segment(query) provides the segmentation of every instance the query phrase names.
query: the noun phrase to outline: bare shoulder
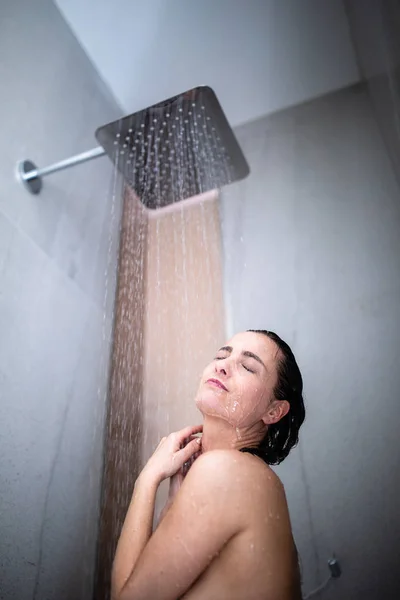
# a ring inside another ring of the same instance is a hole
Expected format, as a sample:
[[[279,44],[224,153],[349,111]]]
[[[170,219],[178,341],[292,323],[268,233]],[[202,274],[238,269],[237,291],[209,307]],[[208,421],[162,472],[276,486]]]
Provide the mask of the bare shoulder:
[[[202,484],[206,482],[210,485],[214,485],[218,486],[222,485],[226,486],[234,481],[234,478],[240,470],[240,454],[239,452],[227,450],[214,450],[202,454],[194,463],[185,479],[185,482],[199,482]]]
[[[188,483],[202,485],[206,484],[210,488],[215,487],[231,494],[236,492],[243,496],[249,494],[267,496],[271,499],[286,503],[284,488],[277,474],[266,464],[260,459],[248,453],[244,453],[236,450],[214,450],[205,453],[198,458],[191,468],[187,476]]]

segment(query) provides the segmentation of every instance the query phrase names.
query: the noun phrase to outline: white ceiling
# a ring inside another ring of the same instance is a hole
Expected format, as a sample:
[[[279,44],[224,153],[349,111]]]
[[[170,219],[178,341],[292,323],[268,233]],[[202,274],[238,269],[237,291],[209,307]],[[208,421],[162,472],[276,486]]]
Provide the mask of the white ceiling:
[[[88,55],[126,113],[130,113],[200,84],[210,85],[216,92],[233,126],[349,85],[358,80],[359,75],[350,39],[342,0],[113,0],[55,0]]]

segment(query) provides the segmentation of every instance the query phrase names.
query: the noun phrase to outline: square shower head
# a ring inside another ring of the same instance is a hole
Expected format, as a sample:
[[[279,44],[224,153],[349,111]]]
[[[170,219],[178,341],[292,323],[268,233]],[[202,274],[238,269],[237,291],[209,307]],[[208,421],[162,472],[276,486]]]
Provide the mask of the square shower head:
[[[146,207],[156,209],[223,186],[246,177],[249,173],[248,164],[215,94],[210,87],[200,86],[133,114],[98,128],[95,135],[97,139],[115,165]]]

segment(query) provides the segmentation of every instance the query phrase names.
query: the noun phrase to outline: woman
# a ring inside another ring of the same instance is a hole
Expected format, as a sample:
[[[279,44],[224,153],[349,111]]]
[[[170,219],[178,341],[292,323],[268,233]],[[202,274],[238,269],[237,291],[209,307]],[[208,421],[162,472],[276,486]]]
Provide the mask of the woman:
[[[191,600],[296,600],[301,598],[297,558],[283,485],[268,465],[281,463],[298,440],[298,432],[305,415],[302,393],[302,378],[293,354],[288,345],[272,332],[251,330],[236,335],[218,351],[214,359],[204,370],[196,398],[196,403],[204,418],[203,426],[188,427],[163,439],[137,479],[132,499],[119,541],[113,567],[112,594],[114,600],[175,600],[182,597]],[[170,478],[170,497],[159,525],[152,535],[152,527],[155,499],[158,486],[165,478]]]

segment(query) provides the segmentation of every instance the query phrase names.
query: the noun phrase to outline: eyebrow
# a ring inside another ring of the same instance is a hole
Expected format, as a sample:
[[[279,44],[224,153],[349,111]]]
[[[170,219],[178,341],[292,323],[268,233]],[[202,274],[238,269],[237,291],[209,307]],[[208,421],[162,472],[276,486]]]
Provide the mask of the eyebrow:
[[[266,366],[259,356],[249,351],[242,351],[242,355],[247,357],[252,358],[258,362],[267,370]],[[225,351],[231,354],[233,350],[233,347],[229,346],[224,346],[219,349],[219,351]]]

